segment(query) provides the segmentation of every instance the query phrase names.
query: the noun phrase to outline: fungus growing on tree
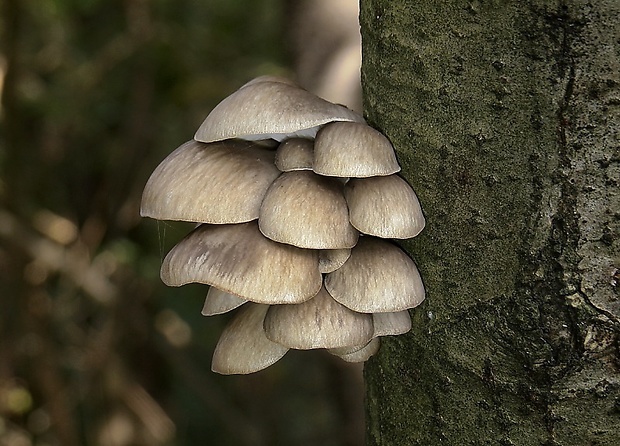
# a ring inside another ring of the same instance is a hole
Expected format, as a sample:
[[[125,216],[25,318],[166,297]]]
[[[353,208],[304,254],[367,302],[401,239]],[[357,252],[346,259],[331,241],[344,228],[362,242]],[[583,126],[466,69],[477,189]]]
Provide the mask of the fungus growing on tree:
[[[201,223],[166,254],[161,267],[161,281],[172,287],[194,282],[210,285],[201,313],[208,316],[234,311],[215,348],[212,370],[221,374],[240,374],[256,372],[278,361],[290,349],[324,349],[348,362],[363,362],[378,351],[381,337],[403,334],[412,328],[408,310],[422,303],[426,293],[413,259],[388,239],[414,238],[426,224],[417,197],[405,180],[395,174],[400,170],[393,147],[385,136],[368,126],[360,116],[342,106],[322,100],[285,79],[265,75],[249,82],[215,107],[196,132],[195,138],[176,149],[155,169],[144,190],[140,215],[158,219]]]
[[[417,196],[407,182],[397,175],[390,175],[365,178],[352,178],[345,186],[345,195],[349,210],[351,224],[362,233],[383,238],[405,239],[414,237],[420,233],[424,227],[425,221]]]
[[[420,275],[413,261],[397,246],[387,241],[369,236],[360,237],[359,243],[351,250],[351,255],[341,268],[325,275],[324,286],[334,299],[352,310],[364,313],[394,312],[416,307],[424,300],[425,294]]]
[[[295,349],[338,348],[370,342],[374,332],[372,316],[353,311],[335,301],[323,287],[320,292],[311,299],[303,303],[294,305],[271,305],[265,318],[264,327],[267,338],[284,346]]]
[[[349,249],[328,249],[319,251],[319,269],[321,273],[328,273],[334,271],[342,266],[347,260],[350,256],[351,250]]]
[[[275,241],[309,249],[342,249],[354,247],[358,238],[358,232],[350,223],[347,204],[343,192],[342,183],[335,179],[318,175],[310,171],[294,171],[281,174],[272,184],[266,193],[260,208],[258,222],[261,232],[267,237]]]
[[[202,309],[201,314],[205,316],[210,316],[225,313],[237,308],[247,302],[247,300],[235,295],[218,289],[213,286],[210,286]]]
[[[275,164],[278,169],[283,172],[302,170],[312,170],[313,156],[313,148],[314,144],[313,140],[305,138],[290,138],[283,141],[277,148],[275,156]]]
[[[328,176],[361,178],[394,174],[400,170],[392,145],[386,137],[376,130],[366,124],[357,122],[334,122],[325,126],[317,133],[314,147],[313,168],[315,173]]]
[[[248,141],[230,140],[209,144],[193,141],[183,144],[162,161],[149,178],[143,193],[141,207],[141,215],[161,220],[174,220],[218,224],[247,222],[257,218],[264,195],[271,184],[281,172],[274,166],[274,153]]]
[[[201,225],[182,240],[165,256],[161,268],[161,277],[163,282],[170,286],[179,286],[190,283],[200,283],[212,285],[219,289],[257,303],[271,304],[300,303],[309,299],[318,293],[322,284],[322,280],[318,265],[318,252],[275,242],[263,236],[258,229],[256,222],[227,225]]]
[[[327,123],[335,121],[364,122],[361,116],[343,106],[331,103],[314,95],[290,82],[270,75],[270,77],[258,78],[249,82],[219,103],[211,112],[203,122],[196,133],[194,139],[204,142],[211,142],[234,138],[253,140],[274,139],[278,141],[293,137],[304,137],[313,138],[320,127]]]
[[[225,328],[221,335],[214,352],[212,363],[212,371],[223,374],[247,374],[261,370],[273,364],[285,355],[289,348],[268,339],[265,334],[263,327],[265,316],[269,308],[269,305],[249,303],[242,307]]]

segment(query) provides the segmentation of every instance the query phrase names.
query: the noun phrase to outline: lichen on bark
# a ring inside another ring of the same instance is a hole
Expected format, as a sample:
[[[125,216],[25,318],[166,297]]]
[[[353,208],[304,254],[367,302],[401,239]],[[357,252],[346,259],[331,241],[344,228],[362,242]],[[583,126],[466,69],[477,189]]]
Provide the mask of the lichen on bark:
[[[427,219],[427,228],[419,237],[403,244],[418,264],[427,288],[427,302],[412,312],[415,327],[410,335],[385,341],[379,355],[366,368],[369,445],[472,444],[548,445],[620,444],[620,303],[618,296],[620,198],[618,193],[620,114],[620,6],[618,2],[554,1],[471,1],[421,2],[370,0],[361,2],[364,104],[367,120],[393,140],[405,175],[420,197]]]

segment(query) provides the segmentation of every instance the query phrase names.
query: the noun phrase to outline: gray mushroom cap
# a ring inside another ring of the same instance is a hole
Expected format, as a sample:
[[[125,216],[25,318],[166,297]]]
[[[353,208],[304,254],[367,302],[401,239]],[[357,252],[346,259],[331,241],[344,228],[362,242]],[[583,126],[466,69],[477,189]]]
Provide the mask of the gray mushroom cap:
[[[390,312],[400,311],[417,306],[424,300],[425,294],[421,278],[414,262],[397,246],[385,240],[368,236],[362,236],[352,250],[351,255],[342,267],[326,275],[324,281],[325,287],[335,300],[355,311],[367,313]]]
[[[322,282],[322,277],[318,267],[318,251],[301,249],[293,246],[277,243],[263,236],[258,229],[257,225],[254,221],[247,223],[224,225],[202,225],[198,227],[171,249],[164,259],[160,273],[162,281],[169,286],[180,286],[192,282],[209,284],[219,289],[257,303],[275,304],[290,303],[300,303],[309,299],[319,292]]]
[[[351,249],[331,249],[329,250],[319,250],[319,269],[321,273],[329,273],[341,267],[346,261],[350,257]]]
[[[339,357],[346,362],[357,363],[366,361],[378,351],[380,346],[380,337],[375,337],[366,344],[349,348],[333,349],[328,349],[329,352]]]
[[[404,239],[414,237],[420,233],[426,224],[417,196],[406,181],[397,175],[390,175],[365,178],[352,178],[345,186],[345,196],[348,204],[351,224],[362,233],[384,238]]]
[[[272,184],[268,190],[261,205],[258,222],[261,232],[267,237],[275,241],[309,249],[335,249],[350,248],[356,244],[359,232],[350,224],[347,205],[343,193],[343,186],[338,180],[317,175],[310,171],[293,171],[283,173]]]
[[[280,171],[285,172],[299,170],[312,170],[313,150],[313,140],[302,138],[290,138],[283,141],[277,148],[275,156],[275,165]]]
[[[397,161],[393,147],[387,138],[378,131],[365,124],[354,122],[334,122],[324,126],[317,134],[314,146],[313,171],[321,175],[343,177],[355,177],[360,178],[365,177],[391,175],[401,170]]]
[[[285,346],[271,341],[266,337],[263,328],[264,318],[269,306],[255,303],[247,303],[238,312],[224,329],[216,346],[212,361],[212,370],[217,373],[224,374],[246,374],[256,372],[268,367],[283,357],[289,349]]]
[[[277,81],[272,77],[250,81],[218,104],[202,123],[194,137],[197,141],[210,142],[233,138],[238,138],[250,140],[273,139],[280,141],[285,138],[297,136],[313,138],[320,127],[328,122],[341,121],[364,122],[362,117],[345,107],[328,102],[287,81]]]
[[[214,287],[210,287],[205,300],[201,314],[205,316],[210,316],[225,313],[239,307],[240,306],[247,302],[247,300],[235,295],[218,289]]]
[[[374,332],[372,315],[355,312],[335,301],[323,287],[317,295],[304,303],[293,305],[272,305],[266,315],[264,325],[266,336],[273,341],[294,349],[308,349],[341,347],[366,343],[371,339]]]
[[[178,148],[162,161],[149,178],[143,193],[141,205],[141,215],[161,220],[175,220],[218,224],[246,222],[257,218],[262,200],[268,188],[281,172],[274,166],[274,153],[247,141],[225,141],[211,144],[189,141]]]
[[[398,312],[380,313],[373,313],[372,316],[374,329],[373,338],[384,336],[404,334],[410,330],[412,325],[410,316],[408,310],[403,310]],[[339,356],[346,356],[356,352],[367,346],[367,343],[355,345],[328,349],[330,353]]]
[[[412,324],[408,309],[396,312],[376,313],[373,314],[374,331],[373,337],[397,335],[403,334],[411,330]]]

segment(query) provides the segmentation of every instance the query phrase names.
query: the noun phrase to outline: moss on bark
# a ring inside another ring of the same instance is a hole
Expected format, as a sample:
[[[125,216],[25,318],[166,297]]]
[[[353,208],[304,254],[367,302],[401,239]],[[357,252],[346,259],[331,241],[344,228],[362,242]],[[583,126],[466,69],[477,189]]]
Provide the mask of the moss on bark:
[[[427,288],[427,301],[413,312],[414,330],[406,336],[384,341],[380,354],[366,366],[369,445],[497,444],[516,445],[620,445],[620,302],[618,294],[620,204],[618,138],[620,131],[620,5],[615,1],[464,1],[424,2],[368,0],[360,4],[364,60],[362,74],[367,120],[393,140],[405,176],[419,195],[427,218],[427,228],[419,237],[403,244],[418,264]]]

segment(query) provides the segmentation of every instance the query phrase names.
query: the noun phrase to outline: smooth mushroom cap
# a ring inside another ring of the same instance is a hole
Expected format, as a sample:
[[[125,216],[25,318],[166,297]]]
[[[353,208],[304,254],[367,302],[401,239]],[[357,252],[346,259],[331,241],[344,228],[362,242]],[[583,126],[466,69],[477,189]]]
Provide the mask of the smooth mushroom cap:
[[[297,84],[291,80],[280,76],[272,75],[263,75],[255,78],[249,81],[240,87],[240,89],[255,84],[263,82],[271,82],[282,83],[290,85],[297,87]]]
[[[321,125],[334,121],[365,122],[361,116],[345,107],[328,102],[289,82],[262,80],[260,81],[251,81],[219,103],[202,123],[194,137],[197,141],[210,142],[232,138],[238,138],[250,140],[273,139],[280,141],[288,137],[296,136],[313,138]]]
[[[302,138],[289,138],[282,142],[276,150],[275,159],[275,165],[280,171],[285,172],[299,170],[312,170],[313,150],[313,140]]]
[[[374,331],[373,337],[403,334],[411,330],[412,324],[408,310],[404,310],[396,312],[373,313]]]
[[[277,243],[262,236],[255,221],[233,225],[201,225],[189,234],[168,253],[161,266],[161,277],[163,282],[170,286],[180,286],[191,282],[204,283],[254,302],[267,304],[300,303],[309,299],[318,293],[321,287],[322,277],[318,267],[318,252]]]
[[[321,273],[329,273],[341,267],[346,261],[350,257],[351,249],[334,249],[332,250],[323,250],[319,251],[319,269]]]
[[[382,134],[366,124],[354,122],[334,122],[323,127],[316,136],[314,150],[313,171],[321,175],[344,177],[365,177],[391,175],[401,170],[397,161],[393,147],[387,138]]]
[[[371,315],[355,312],[336,302],[323,287],[320,292],[311,299],[303,303],[294,305],[272,305],[269,309],[265,318],[264,327],[266,335],[269,339],[290,348],[299,349],[334,348],[366,343],[371,339],[374,332]]]
[[[224,313],[232,310],[242,305],[248,301],[235,295],[218,289],[214,287],[210,287],[205,300],[201,314],[205,316],[210,316]]]
[[[261,205],[258,222],[261,232],[267,237],[275,241],[309,249],[334,249],[351,248],[357,243],[358,233],[349,222],[348,210],[343,193],[343,185],[337,180],[317,175],[310,171],[294,171],[282,173],[269,188]]]
[[[385,240],[363,235],[352,250],[351,255],[342,267],[325,276],[325,287],[335,300],[355,311],[366,313],[395,312],[418,306],[424,299],[425,293],[420,275],[413,261],[400,249],[395,245]]]
[[[270,366],[284,356],[288,348],[271,341],[265,336],[263,328],[264,318],[269,306],[260,304],[248,303],[242,307],[225,328],[221,335],[214,352],[212,362],[212,371],[222,374],[246,374],[255,372]]]
[[[344,360],[344,361],[353,363],[357,363],[366,361],[378,351],[380,346],[380,342],[379,337],[376,337],[371,340],[367,344],[355,349],[350,350],[347,352],[341,352],[336,349],[329,349],[328,351]]]
[[[261,202],[267,189],[280,173],[274,164],[274,153],[248,141],[227,141],[210,144],[189,141],[178,148],[162,161],[150,176],[143,193],[140,211],[141,215],[161,220],[176,220],[217,224],[246,222],[257,218]]]
[[[384,238],[404,239],[414,237],[420,233],[425,225],[425,220],[417,197],[413,190],[405,180],[395,175],[367,178],[352,178],[345,186],[345,196],[348,204],[351,224],[362,233]]]

